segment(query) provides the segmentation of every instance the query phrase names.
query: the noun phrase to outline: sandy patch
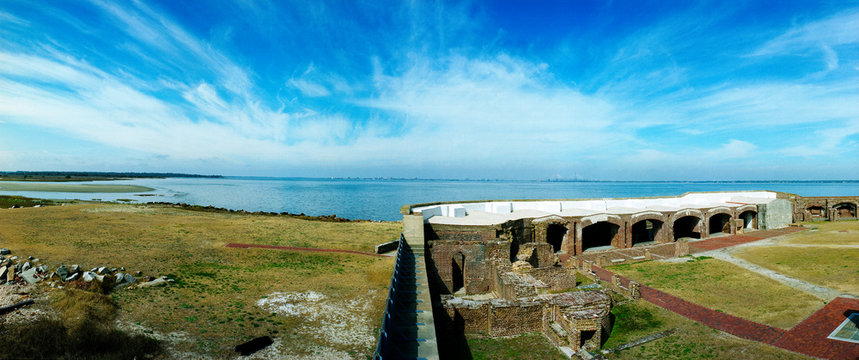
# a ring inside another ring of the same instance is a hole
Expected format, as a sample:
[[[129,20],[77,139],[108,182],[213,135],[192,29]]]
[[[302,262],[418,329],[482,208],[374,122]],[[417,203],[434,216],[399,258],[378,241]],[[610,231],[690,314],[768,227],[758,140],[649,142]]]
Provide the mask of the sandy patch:
[[[372,346],[375,341],[372,329],[372,325],[366,315],[372,309],[369,300],[364,298],[350,299],[336,299],[314,291],[305,292],[275,292],[258,301],[257,305],[263,309],[282,316],[297,317],[303,319],[302,331],[319,339],[323,339],[331,344],[347,346],[355,348],[366,348]],[[349,358],[347,354],[335,350],[319,348],[312,358]]]

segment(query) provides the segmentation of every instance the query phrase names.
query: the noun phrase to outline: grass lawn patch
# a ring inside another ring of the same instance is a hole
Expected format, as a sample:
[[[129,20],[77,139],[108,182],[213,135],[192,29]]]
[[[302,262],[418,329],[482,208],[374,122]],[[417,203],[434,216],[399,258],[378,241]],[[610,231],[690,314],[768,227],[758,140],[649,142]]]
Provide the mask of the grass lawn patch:
[[[726,262],[710,258],[700,257],[681,262],[671,262],[653,261],[609,267],[609,269],[641,283],[709,308],[721,311],[750,320],[781,328],[791,328],[824,305],[821,300],[775,281]]]
[[[783,243],[788,244],[836,245],[859,245],[859,221],[842,221],[830,222],[817,222],[803,223],[803,225],[813,227],[813,229],[797,233],[784,240]]]
[[[765,247],[749,247],[737,250],[732,254],[737,257],[785,275],[821,285],[847,293],[859,295],[859,252],[859,248],[846,249],[815,247],[790,247],[769,246]]]
[[[808,357],[756,342],[743,339],[713,329],[651,304],[643,300],[639,300],[618,306],[613,311],[616,317],[611,336],[602,348],[613,348],[624,343],[630,342],[651,334],[676,328],[680,331],[663,338],[618,352],[607,355],[608,359],[627,359],[631,360],[646,359],[809,359]],[[647,314],[648,321],[631,324],[619,315]]]
[[[399,223],[334,223],[275,216],[197,212],[161,206],[111,204],[86,204],[0,211],[0,246],[9,248],[17,255],[38,257],[49,266],[79,264],[85,269],[96,266],[123,267],[131,273],[139,270],[148,275],[167,275],[176,281],[165,287],[117,290],[109,294],[120,321],[160,334],[175,334],[176,344],[170,344],[170,349],[219,358],[234,357],[233,347],[252,338],[267,335],[277,340],[283,356],[287,354],[341,358],[364,358],[372,353],[393,267],[394,258],[338,253],[317,253],[274,250],[224,248],[225,243],[240,242],[342,249],[372,252],[374,245],[398,238],[401,227]],[[265,303],[260,301],[274,298],[279,301]]]
[[[503,359],[564,359],[563,354],[541,334],[537,333],[530,333],[517,336],[498,338],[488,338],[471,335],[466,336],[469,349],[471,353],[471,359],[478,360]]]

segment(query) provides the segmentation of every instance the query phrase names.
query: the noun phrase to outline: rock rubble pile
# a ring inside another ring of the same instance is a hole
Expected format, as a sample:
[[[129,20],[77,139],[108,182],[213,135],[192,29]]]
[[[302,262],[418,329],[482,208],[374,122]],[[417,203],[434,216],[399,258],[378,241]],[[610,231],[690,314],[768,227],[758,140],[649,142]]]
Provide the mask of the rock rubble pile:
[[[79,265],[61,265],[52,270],[49,266],[41,263],[41,259],[30,256],[26,257],[12,255],[10,249],[2,248],[0,252],[0,284],[6,284],[31,285],[42,282],[49,282],[52,287],[62,287],[65,283],[76,282],[92,282],[107,283],[112,285],[114,289],[125,287],[148,287],[165,285],[174,281],[164,276],[157,277],[143,275],[141,271],[137,271],[133,274],[124,267],[108,267],[104,266],[96,267],[86,270]]]

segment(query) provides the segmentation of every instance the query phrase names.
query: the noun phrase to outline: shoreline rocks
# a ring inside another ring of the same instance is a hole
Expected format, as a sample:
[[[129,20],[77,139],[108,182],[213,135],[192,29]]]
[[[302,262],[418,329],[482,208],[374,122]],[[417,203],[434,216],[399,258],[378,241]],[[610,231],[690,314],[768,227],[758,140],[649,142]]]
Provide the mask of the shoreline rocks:
[[[41,260],[32,256],[27,257],[21,256],[6,256],[11,254],[11,250],[3,248],[4,255],[0,255],[0,285],[4,284],[11,285],[15,284],[26,285],[31,285],[42,282],[50,282],[51,287],[61,287],[65,284],[76,281],[93,282],[91,281],[103,282],[108,278],[114,289],[125,287],[146,287],[166,285],[173,281],[165,276],[156,278],[149,275],[149,281],[140,281],[137,277],[144,277],[141,271],[135,271],[136,276],[126,271],[124,266],[118,267],[112,267],[102,266],[94,267],[89,271],[82,270],[80,265],[60,265],[53,272],[49,272],[49,266],[42,264],[38,264]]]

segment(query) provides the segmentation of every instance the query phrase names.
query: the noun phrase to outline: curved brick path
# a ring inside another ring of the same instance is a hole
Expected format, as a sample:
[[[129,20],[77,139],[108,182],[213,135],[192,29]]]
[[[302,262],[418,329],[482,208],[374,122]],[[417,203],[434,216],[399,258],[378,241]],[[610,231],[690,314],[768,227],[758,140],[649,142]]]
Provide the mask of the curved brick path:
[[[789,330],[785,330],[762,324],[724,313],[690,302],[642,284],[640,288],[641,298],[663,308],[711,327],[745,339],[756,341],[813,357],[829,359],[859,360],[859,344],[829,339],[827,338],[846,318],[851,311],[859,311],[859,300],[841,297],[836,298],[819,310]],[[712,250],[804,230],[802,227],[754,232],[754,236],[735,235],[704,240],[690,244],[690,251],[697,252]],[[611,282],[613,272],[592,265],[592,271],[602,280]],[[618,275],[622,286],[628,287],[629,279]]]
[[[225,245],[225,247],[234,248],[258,248],[282,250],[295,251],[317,252],[340,253],[347,253],[371,256],[384,257],[390,257],[385,255],[363,252],[350,250],[333,249],[313,248],[299,247],[285,246],[269,245],[251,244],[229,243]]]
[[[795,352],[819,358],[851,360],[859,359],[859,344],[829,339],[827,338],[846,318],[850,311],[859,311],[859,299],[837,298],[789,330],[785,330],[762,324],[724,313],[690,302],[642,284],[640,288],[641,298],[663,308],[708,326],[742,338],[760,342]],[[612,272],[592,265],[592,269],[602,281],[611,281]],[[629,279],[618,275],[623,286],[628,287]]]

